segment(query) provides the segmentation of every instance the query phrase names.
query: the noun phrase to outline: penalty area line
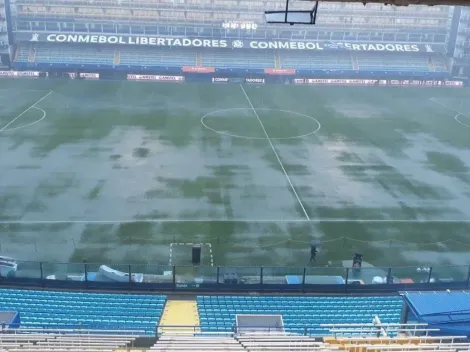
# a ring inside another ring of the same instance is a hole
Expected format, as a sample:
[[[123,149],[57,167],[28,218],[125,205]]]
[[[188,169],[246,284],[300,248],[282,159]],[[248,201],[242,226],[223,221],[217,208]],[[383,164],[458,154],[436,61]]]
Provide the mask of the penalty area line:
[[[470,116],[466,114],[462,113],[451,107],[447,106],[447,105],[440,102],[433,97],[427,99],[431,100],[430,101],[453,112],[458,113],[454,116],[454,120],[458,123],[468,128],[470,128],[470,125],[468,125],[465,123],[464,123],[457,118],[460,116],[464,116],[468,118],[470,118]]]
[[[2,132],[4,131],[12,124],[18,119],[31,109],[36,107],[36,105],[45,99],[51,94],[54,92],[51,90],[46,94],[30,106],[14,118],[6,125],[2,128],[1,127],[0,132]]]

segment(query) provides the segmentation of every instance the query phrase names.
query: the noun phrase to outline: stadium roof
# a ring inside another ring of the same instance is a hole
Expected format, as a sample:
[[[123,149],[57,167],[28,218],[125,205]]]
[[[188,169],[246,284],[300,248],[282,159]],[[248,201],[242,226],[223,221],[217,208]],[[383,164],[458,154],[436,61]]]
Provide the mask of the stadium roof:
[[[413,5],[432,5],[430,6],[439,5],[453,5],[470,6],[470,0],[320,0],[323,2],[354,2],[366,4],[369,3],[380,3],[388,5],[404,6]],[[303,0],[306,1],[314,1],[312,0]]]
[[[462,322],[470,323],[470,293],[466,291],[457,291],[453,292],[447,291],[442,292],[407,292],[402,296],[409,307],[420,321],[423,321],[429,324],[436,324]]]
[[[441,334],[446,335],[459,335],[470,336],[470,292],[466,291],[446,291],[442,292],[406,292],[402,297],[419,322],[428,323],[430,328],[434,328],[439,329]]]
[[[470,6],[470,0],[301,0],[301,1],[314,3],[312,10],[289,10],[289,3],[293,0],[286,0],[286,5],[285,10],[265,11],[266,22],[269,23],[279,24],[281,23],[293,25],[296,24],[315,24],[320,2],[340,2],[361,3],[365,5],[369,3],[379,3],[387,5],[403,6],[414,5],[427,5],[431,6],[438,5],[453,5]]]

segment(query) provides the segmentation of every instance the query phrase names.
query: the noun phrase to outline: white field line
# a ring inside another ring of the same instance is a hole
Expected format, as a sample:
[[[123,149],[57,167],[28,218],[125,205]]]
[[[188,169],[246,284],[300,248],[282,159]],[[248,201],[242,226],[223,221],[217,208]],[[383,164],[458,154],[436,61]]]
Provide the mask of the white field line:
[[[461,113],[458,113],[458,114],[454,116],[455,121],[464,126],[468,128],[470,128],[470,125],[469,125],[465,123],[464,123],[457,118],[462,115],[463,116],[468,116]]]
[[[39,103],[45,99],[51,94],[54,92],[51,90],[45,95],[17,116],[1,129],[0,128],[0,132],[2,132],[4,131],[12,124],[18,119],[31,109],[33,108]]]
[[[32,126],[42,121],[46,118],[47,114],[44,110],[36,106],[32,107],[35,109],[43,112],[43,116],[39,119],[31,123],[24,125],[12,128],[11,128],[1,131],[0,132],[8,132],[16,130],[21,129]]]
[[[307,220],[311,220],[302,202],[299,197],[295,188],[292,183],[290,178],[287,173],[277,152],[261,120],[245,90],[242,84],[240,84],[240,86],[246,98],[259,122],[270,145],[279,163],[294,194],[298,201]]]
[[[454,120],[460,124],[468,128],[470,128],[470,125],[468,125],[464,123],[457,118],[460,116],[464,116],[468,118],[470,118],[470,116],[462,113],[440,102],[436,100],[434,99],[436,98],[427,98],[434,103],[439,105],[447,109],[456,113],[458,114],[454,116]],[[463,104],[463,101],[462,102]]]
[[[400,223],[419,224],[436,223],[440,224],[453,223],[470,223],[470,219],[358,219],[336,218],[314,219],[168,219],[140,219],[104,220],[4,220],[0,221],[0,225],[4,227],[8,227],[8,225],[38,225],[42,224],[46,225],[55,224],[114,224],[137,223],[200,223],[204,222],[221,223],[362,223],[369,224],[380,223],[389,224]]]

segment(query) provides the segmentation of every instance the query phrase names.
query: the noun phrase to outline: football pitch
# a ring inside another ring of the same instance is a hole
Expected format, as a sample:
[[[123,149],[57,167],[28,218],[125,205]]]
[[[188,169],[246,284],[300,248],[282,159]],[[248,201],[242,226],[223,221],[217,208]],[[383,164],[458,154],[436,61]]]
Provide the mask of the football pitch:
[[[306,266],[309,259],[309,242],[315,238],[322,242],[316,265],[321,266],[352,258],[354,253],[362,253],[366,261],[375,265],[464,265],[470,262],[470,95],[468,89],[434,88],[219,85],[105,81],[40,80],[1,80],[0,88],[0,254],[28,261],[159,264],[190,265],[190,243],[203,243],[203,264],[224,265]]]

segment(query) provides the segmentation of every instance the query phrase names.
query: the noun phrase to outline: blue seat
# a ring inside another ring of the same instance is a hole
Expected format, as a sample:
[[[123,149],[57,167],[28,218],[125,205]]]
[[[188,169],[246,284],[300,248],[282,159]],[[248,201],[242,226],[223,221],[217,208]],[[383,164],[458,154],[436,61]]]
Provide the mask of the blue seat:
[[[375,315],[387,314],[387,322],[396,323],[400,322],[401,306],[401,297],[297,297],[266,296],[262,297],[242,296],[198,296],[197,299],[199,315],[202,326],[202,331],[212,331],[213,326],[224,329],[235,323],[235,314],[279,314],[283,316],[284,324],[287,331],[298,332],[300,328],[304,329],[316,324],[319,328],[311,329],[311,333],[327,334],[329,330],[320,328],[319,324],[332,323],[369,323]]]
[[[135,329],[144,330],[152,336],[155,332],[155,327],[161,316],[166,296],[88,293],[43,291],[31,290],[1,289],[0,294],[0,310],[12,310],[20,312],[22,325],[30,327],[39,327],[50,326],[68,328],[79,325],[91,329],[123,329],[130,330]]]

